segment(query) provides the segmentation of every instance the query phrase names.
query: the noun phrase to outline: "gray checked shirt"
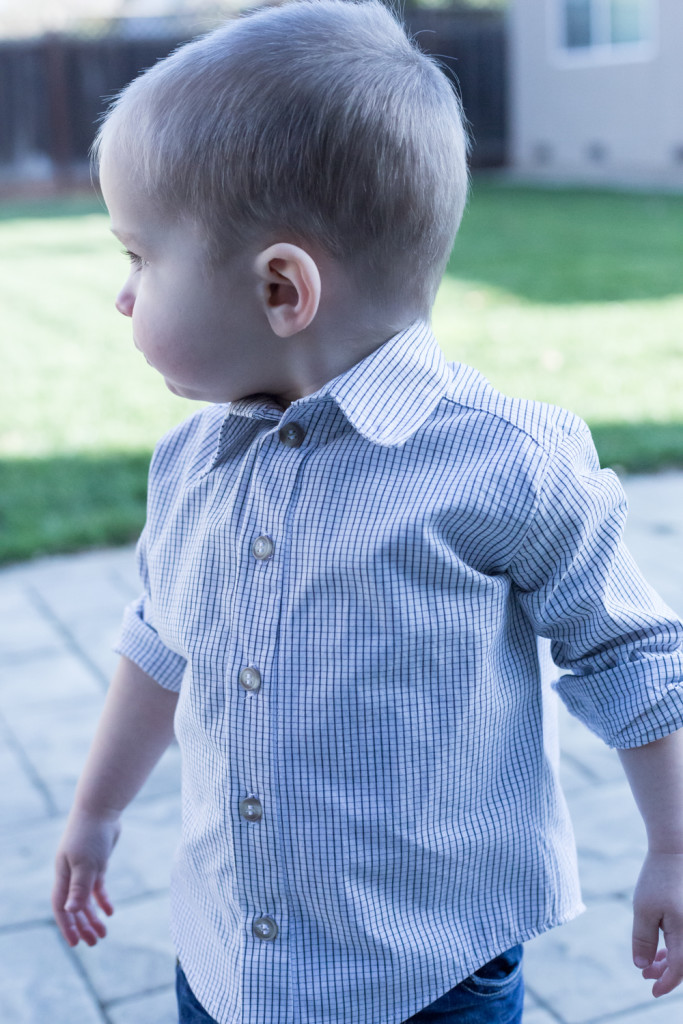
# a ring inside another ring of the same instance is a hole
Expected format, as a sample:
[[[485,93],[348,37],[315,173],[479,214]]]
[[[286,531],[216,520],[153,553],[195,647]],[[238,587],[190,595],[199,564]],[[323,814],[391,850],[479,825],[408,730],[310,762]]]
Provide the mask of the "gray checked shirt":
[[[540,669],[539,638],[547,638],[560,678],[552,685],[571,712],[613,747],[640,746],[683,726],[683,625],[642,579],[622,541],[626,499],[613,472],[600,469],[589,431],[578,417],[552,406],[505,397],[469,366],[447,364],[428,326],[418,322],[320,389],[283,410],[266,396],[203,409],[160,441],[151,464],[147,523],[138,547],[143,596],[127,610],[118,649],[166,688],[180,692],[175,728],[182,755],[183,824],[172,884],[172,928],[181,964],[198,999],[220,1024],[400,1024],[503,950],[573,918],[581,909],[572,832],[553,761],[553,694]]]

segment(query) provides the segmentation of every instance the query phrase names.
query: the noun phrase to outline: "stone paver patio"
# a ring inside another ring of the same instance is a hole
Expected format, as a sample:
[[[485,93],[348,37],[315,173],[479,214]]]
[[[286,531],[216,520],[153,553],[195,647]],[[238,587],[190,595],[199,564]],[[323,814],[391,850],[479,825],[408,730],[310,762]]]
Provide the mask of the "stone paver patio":
[[[170,748],[125,816],[122,836],[111,863],[108,886],[117,907],[105,943],[70,950],[59,936],[49,908],[53,855],[116,659],[111,652],[123,604],[138,592],[132,548],[36,561],[0,570],[0,908],[0,1022],[11,1024],[174,1024],[173,954],[168,931],[168,892],[170,865],[179,827],[179,761],[177,747]],[[526,944],[527,1003],[524,1024],[680,1024],[683,1020],[683,989],[655,1002],[630,957],[630,896],[645,848],[644,832],[616,755],[561,709],[562,775],[577,835],[586,912],[575,921]],[[649,580],[678,612],[683,612],[683,473],[667,473],[652,477],[627,477],[624,482],[632,508],[627,540]]]

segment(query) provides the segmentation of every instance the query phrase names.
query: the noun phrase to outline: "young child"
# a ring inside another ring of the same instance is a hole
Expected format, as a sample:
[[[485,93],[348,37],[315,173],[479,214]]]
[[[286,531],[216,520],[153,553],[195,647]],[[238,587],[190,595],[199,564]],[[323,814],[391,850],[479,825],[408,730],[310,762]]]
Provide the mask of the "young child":
[[[621,541],[626,502],[616,476],[600,469],[588,430],[578,418],[555,407],[504,397],[471,368],[446,364],[427,323],[466,199],[466,140],[458,101],[441,70],[409,41],[399,23],[378,1],[298,0],[241,18],[178,50],[124,89],[101,128],[95,150],[113,231],[127,249],[132,268],[115,304],[131,320],[135,344],[175,393],[211,403],[160,441],[151,464],[147,523],[137,550],[144,594],[127,610],[118,650],[122,656],[57,855],[53,908],[66,942],[95,944],[106,933],[97,911],[113,912],[103,879],[124,810],[175,733],[182,753],[183,825],[171,890],[180,1020],[243,1024],[518,1023],[522,1005],[521,944],[581,912],[572,834],[545,727],[552,712],[542,681],[538,637],[549,638],[562,678],[554,685],[570,710],[619,752],[647,826],[650,848],[636,891],[633,955],[658,996],[671,991],[683,977],[683,750],[683,625],[643,582]]]

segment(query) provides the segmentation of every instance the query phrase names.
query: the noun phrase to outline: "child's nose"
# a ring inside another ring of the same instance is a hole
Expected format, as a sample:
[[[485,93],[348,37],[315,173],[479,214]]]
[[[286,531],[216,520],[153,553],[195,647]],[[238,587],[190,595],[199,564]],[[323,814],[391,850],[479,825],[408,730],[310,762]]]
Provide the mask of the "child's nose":
[[[126,282],[117,296],[115,300],[115,307],[122,315],[130,317],[132,315],[135,302],[135,293],[133,289],[130,285],[129,281]]]

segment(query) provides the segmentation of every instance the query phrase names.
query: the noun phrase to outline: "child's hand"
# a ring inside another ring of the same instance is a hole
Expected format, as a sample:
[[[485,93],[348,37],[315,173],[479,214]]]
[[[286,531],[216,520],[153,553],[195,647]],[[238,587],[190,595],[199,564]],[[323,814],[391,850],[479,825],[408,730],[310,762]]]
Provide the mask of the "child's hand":
[[[94,815],[75,810],[69,819],[56,856],[55,867],[55,881],[52,894],[52,909],[59,928],[69,945],[73,947],[81,939],[91,946],[106,935],[106,927],[97,915],[94,902],[109,916],[113,913],[113,907],[105,890],[104,877],[107,862],[120,833],[119,815]]]
[[[651,993],[656,997],[669,993],[683,980],[683,854],[650,852],[646,858],[637,883],[634,896],[633,956],[636,967],[645,968],[642,972],[644,979],[656,979]],[[657,952],[660,927],[663,932],[665,947]]]

